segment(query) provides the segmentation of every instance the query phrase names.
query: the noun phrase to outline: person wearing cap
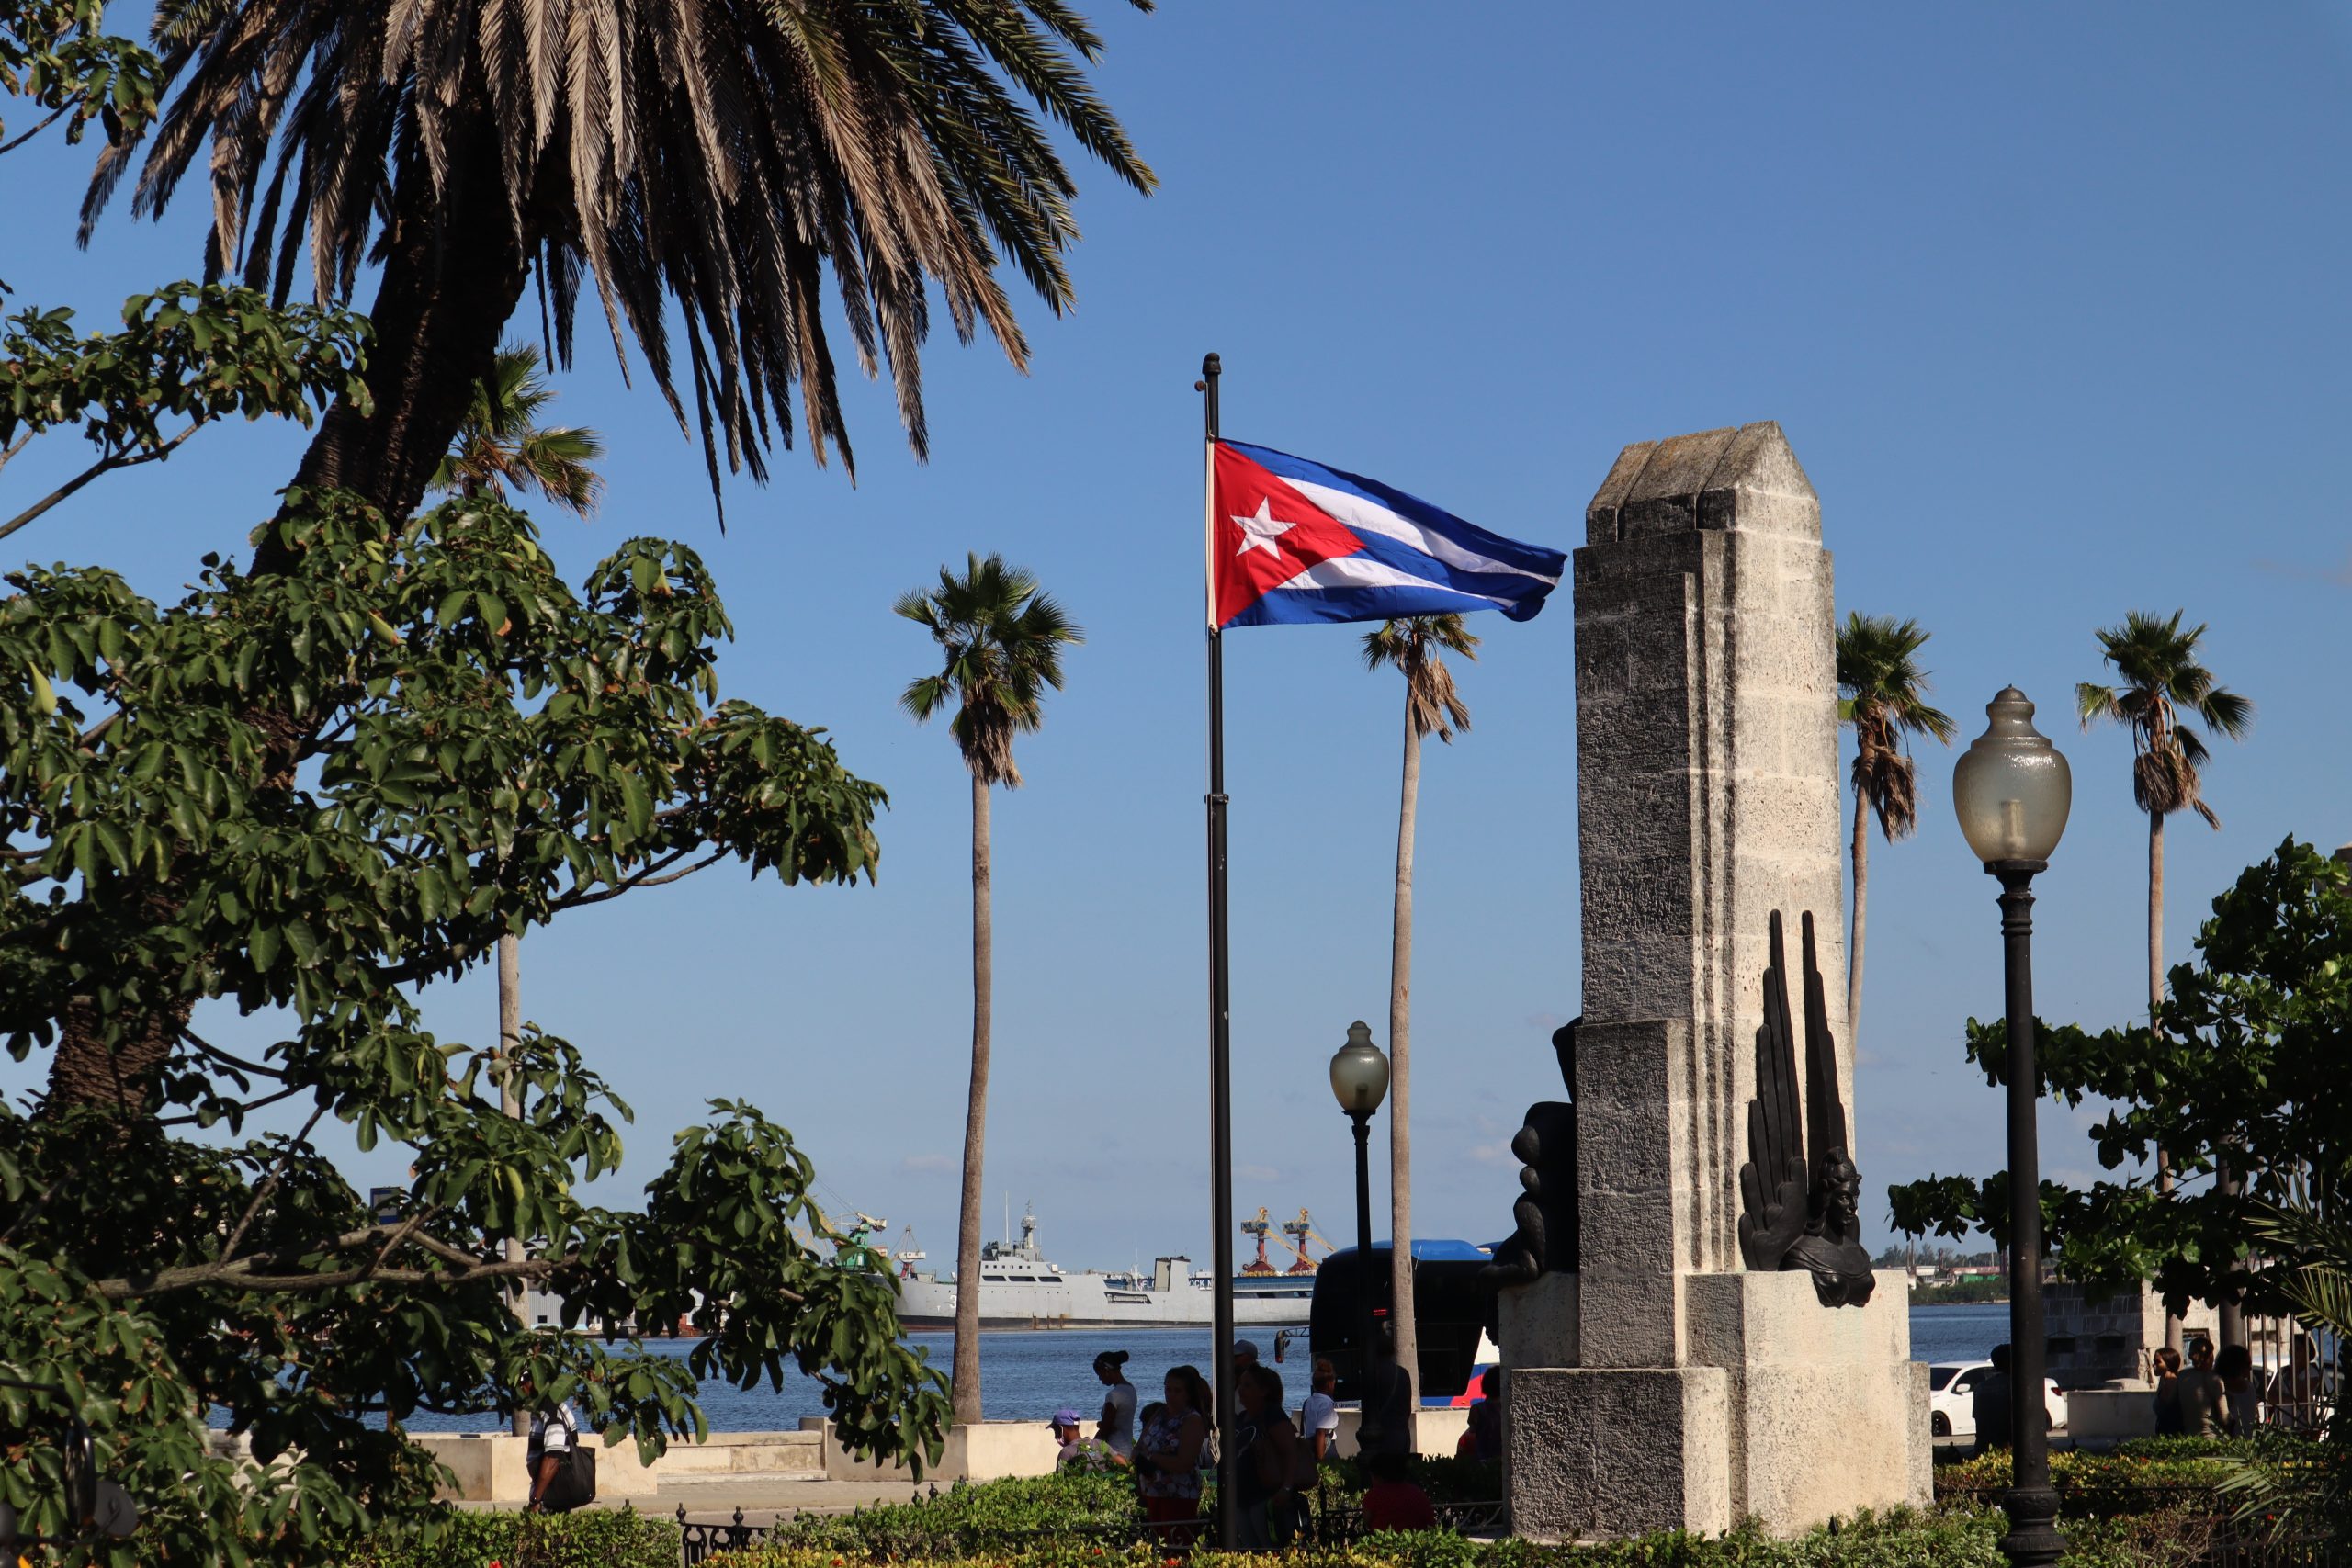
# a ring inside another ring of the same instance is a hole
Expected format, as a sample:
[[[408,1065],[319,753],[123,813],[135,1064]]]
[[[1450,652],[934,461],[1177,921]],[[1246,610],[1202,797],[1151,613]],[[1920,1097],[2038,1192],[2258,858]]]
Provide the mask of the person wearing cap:
[[[1259,1350],[1253,1341],[1244,1338],[1236,1340],[1231,1349],[1231,1359],[1237,1382],[1242,1372],[1259,1364]]]
[[[1109,1469],[1120,1461],[1113,1450],[1099,1438],[1080,1436],[1081,1416],[1075,1408],[1065,1406],[1055,1411],[1049,1424],[1058,1448],[1056,1469],[1098,1472]]]

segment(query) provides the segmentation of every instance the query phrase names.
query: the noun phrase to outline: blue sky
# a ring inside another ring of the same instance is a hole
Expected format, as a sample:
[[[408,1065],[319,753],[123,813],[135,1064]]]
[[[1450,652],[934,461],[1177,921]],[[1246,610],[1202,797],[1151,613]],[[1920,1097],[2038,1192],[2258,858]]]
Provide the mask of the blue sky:
[[[1084,168],[1075,312],[1028,311],[1033,373],[943,334],[926,359],[933,460],[908,457],[882,387],[850,393],[859,482],[784,456],[767,490],[737,484],[718,532],[694,445],[587,333],[559,412],[611,439],[609,501],[593,525],[549,519],[549,541],[573,577],[631,534],[683,537],[716,568],[740,629],[722,668],[729,692],[832,730],[849,764],[891,791],[878,887],[790,892],[724,871],[571,917],[524,945],[526,1014],[580,1043],[639,1111],[622,1198],[710,1096],[748,1097],[797,1131],[832,1194],[951,1256],[968,1025],[968,788],[944,728],[917,729],[894,705],[932,651],[888,603],[972,547],[1032,566],[1089,632],[1022,763],[1029,787],[996,803],[997,1014],[989,1212],[1035,1201],[1050,1254],[1072,1267],[1179,1250],[1206,1258],[1197,363],[1222,352],[1227,433],[1385,478],[1500,532],[1564,547],[1623,443],[1777,418],[1820,491],[1840,607],[1921,619],[1939,700],[1973,736],[1996,688],[2022,684],[2075,766],[2076,813],[2040,894],[2038,965],[2044,1014],[2101,1025],[2144,1009],[2144,821],[2130,811],[2127,739],[2074,730],[2065,694],[2100,672],[2091,630],[2139,607],[2206,620],[2211,666],[2258,705],[2251,739],[2218,747],[2207,790],[2225,826],[2170,830],[2168,956],[2185,957],[2209,899],[2283,838],[2352,839],[2345,663],[2352,556],[2342,491],[2352,26],[2343,6],[1430,6],[1180,0],[1148,18],[1096,2],[1111,51],[1097,78],[1164,182],[1148,200]],[[1238,1202],[1350,1229],[1349,1139],[1322,1073],[1352,1018],[1385,1028],[1400,691],[1338,627],[1251,630],[1228,647]],[[1523,626],[1487,617],[1482,660],[1458,672],[1476,728],[1428,759],[1419,835],[1414,1109],[1421,1234],[1499,1235],[1516,1187],[1504,1145],[1526,1104],[1557,1090],[1545,1038],[1578,1000],[1571,615],[1566,600]],[[2000,1006],[1995,893],[1950,820],[1948,753],[1924,754],[1921,833],[1874,852],[1869,980],[1856,1111],[1871,1237],[1883,1235],[1884,1182],[1999,1164],[2001,1103],[1961,1057],[1959,1022]],[[165,465],[111,479],[0,547],[9,558],[99,560],[166,594],[266,513],[303,440],[291,427],[210,431]],[[155,226],[114,210],[86,254],[70,241],[85,155],[51,143],[0,161],[0,271],[25,302],[75,305],[102,325],[126,293],[198,270],[200,188]],[[433,1027],[477,1042],[493,1026],[492,987],[481,974],[427,994]],[[2085,1178],[2095,1164],[2071,1114],[2044,1110],[2044,1169]],[[0,511],[79,459],[57,438],[0,479]],[[213,1017],[223,1042],[263,1043],[271,1021]],[[392,1179],[394,1161],[353,1156],[356,1179]],[[0,1064],[0,1089],[30,1088],[39,1067]]]

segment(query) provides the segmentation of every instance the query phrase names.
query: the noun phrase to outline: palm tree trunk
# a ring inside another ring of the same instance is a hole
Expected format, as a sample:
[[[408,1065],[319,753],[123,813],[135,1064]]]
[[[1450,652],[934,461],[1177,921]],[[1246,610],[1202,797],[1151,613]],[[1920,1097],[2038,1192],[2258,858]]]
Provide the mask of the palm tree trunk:
[[[519,1044],[519,939],[510,932],[500,937],[497,945],[498,1013],[499,1049],[503,1066],[510,1063]],[[520,1097],[511,1078],[500,1084],[501,1111],[510,1118],[520,1116]],[[518,1320],[528,1326],[526,1286],[519,1281],[510,1291],[510,1304]],[[533,1414],[519,1405],[510,1415],[512,1435],[527,1438]],[[509,1262],[520,1262],[526,1254],[522,1239],[509,1236],[504,1243],[504,1256]]]
[[[976,772],[972,784],[973,998],[974,1001],[971,1067],[964,1147],[957,1259],[956,1318],[953,1349],[951,1395],[953,1421],[957,1425],[976,1425],[982,1420],[978,1344],[983,1187],[983,1152],[991,1037],[992,980],[992,921],[990,903],[990,805],[988,786]]]
[[[514,238],[502,180],[464,177],[467,170],[496,170],[501,157],[495,128],[486,114],[469,118],[463,135],[472,145],[450,153],[451,181],[446,192],[436,191],[421,155],[399,172],[381,281],[368,314],[374,329],[365,378],[375,406],[364,412],[345,398],[329,407],[303,457],[295,482],[307,488],[345,488],[373,502],[395,524],[413,511],[462,422],[478,383],[492,370],[503,328],[521,298],[528,275],[529,251]],[[286,558],[273,537],[255,551],[255,571],[281,569]],[[536,227],[540,203],[526,200],[523,220]],[[468,235],[464,248],[435,240],[437,233]],[[439,226],[425,217],[436,206],[447,208]]]
[[[1398,1366],[1408,1378],[1408,1451],[1411,1451],[1414,1415],[1418,1406],[1418,1353],[1411,1248],[1411,1155],[1409,1116],[1409,1042],[1413,859],[1422,739],[1413,722],[1408,682],[1401,784],[1392,939],[1392,976],[1389,1023],[1391,1065],[1390,1121],[1392,1209],[1391,1323]]]
[[[1851,845],[1851,868],[1852,872],[1850,939],[1845,1024],[1849,1055],[1858,1061],[1866,925],[1868,802],[1859,784],[1855,791],[1854,818]]]
[[[2148,888],[2149,1010],[2152,1029],[2160,1029],[2160,1011],[2164,995],[2163,953],[2163,898],[2164,895],[2163,813],[2149,812]],[[2159,1196],[2169,1196],[2176,1183],[2168,1153],[2160,1144],[2155,1151]],[[2185,1344],[2182,1319],[2168,1313],[2165,1321],[2165,1345],[2177,1353]]]

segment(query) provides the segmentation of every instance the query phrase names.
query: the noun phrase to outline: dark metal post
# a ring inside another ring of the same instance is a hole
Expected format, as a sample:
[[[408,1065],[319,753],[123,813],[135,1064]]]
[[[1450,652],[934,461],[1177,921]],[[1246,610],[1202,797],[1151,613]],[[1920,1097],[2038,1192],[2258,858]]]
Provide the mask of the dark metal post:
[[[1362,1277],[1360,1321],[1358,1326],[1359,1360],[1356,1381],[1359,1391],[1360,1416],[1357,1441],[1359,1454],[1366,1451],[1369,1438],[1379,1434],[1374,1422],[1371,1375],[1378,1325],[1374,1303],[1378,1279],[1372,1261],[1371,1195],[1368,1145],[1370,1111],[1350,1111],[1354,1137],[1357,1259]]]
[[[1234,1230],[1231,1167],[1227,813],[1228,802],[1224,784],[1221,637],[1215,619],[1214,577],[1207,581],[1212,613],[1208,632],[1209,782],[1206,798],[1210,954],[1210,1053],[1214,1378],[1218,1449],[1217,1540],[1226,1551],[1238,1546],[1238,1427],[1231,1348],[1234,1338]],[[1203,360],[1201,387],[1204,397],[1205,512],[1215,504],[1214,446],[1218,437],[1220,356],[1213,352]],[[1213,531],[1206,536],[1207,563],[1213,568]],[[1214,514],[1205,514],[1204,528],[1213,528]]]
[[[2013,1483],[2003,1502],[2010,1522],[2001,1548],[2017,1568],[2057,1562],[2064,1555],[2067,1544],[2053,1526],[2060,1504],[2049,1473],[2044,1383],[2046,1340],[2042,1284],[2037,1120],[2039,1089],[2030,964],[2031,879],[2048,864],[2041,861],[1990,862],[1985,869],[2000,882],[2005,967],[2007,1059],[2007,1150],[2010,1190],[2010,1340],[2012,1394]]]

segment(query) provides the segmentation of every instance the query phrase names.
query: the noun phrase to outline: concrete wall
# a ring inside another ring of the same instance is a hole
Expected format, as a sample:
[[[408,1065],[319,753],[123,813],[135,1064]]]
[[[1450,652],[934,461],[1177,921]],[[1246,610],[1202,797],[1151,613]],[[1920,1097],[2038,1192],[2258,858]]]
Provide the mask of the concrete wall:
[[[1430,1457],[1453,1457],[1467,1427],[1469,1406],[1422,1408],[1415,1425],[1416,1452]],[[1352,1457],[1357,1451],[1357,1435],[1362,1413],[1356,1408],[1343,1408],[1338,1412],[1339,1426],[1332,1450],[1338,1457]]]
[[[825,1475],[821,1436],[795,1431],[712,1434],[704,1444],[676,1441],[650,1466],[642,1461],[633,1440],[605,1448],[592,1435],[583,1434],[583,1440],[595,1446],[599,1498],[649,1497],[664,1483],[718,1479],[728,1475],[797,1476],[816,1479]],[[522,1502],[530,1495],[525,1460],[528,1440],[510,1434],[412,1434],[412,1438],[452,1471],[456,1483],[443,1494],[455,1501]]]
[[[1042,1420],[957,1426],[949,1432],[940,1464],[924,1469],[925,1481],[979,1481],[1047,1474],[1053,1472],[1060,1450],[1049,1428]],[[803,1432],[816,1436],[822,1443],[822,1473],[828,1480],[902,1482],[910,1484],[916,1480],[912,1468],[898,1462],[882,1463],[853,1455],[842,1446],[831,1427],[820,1417],[803,1419]]]

